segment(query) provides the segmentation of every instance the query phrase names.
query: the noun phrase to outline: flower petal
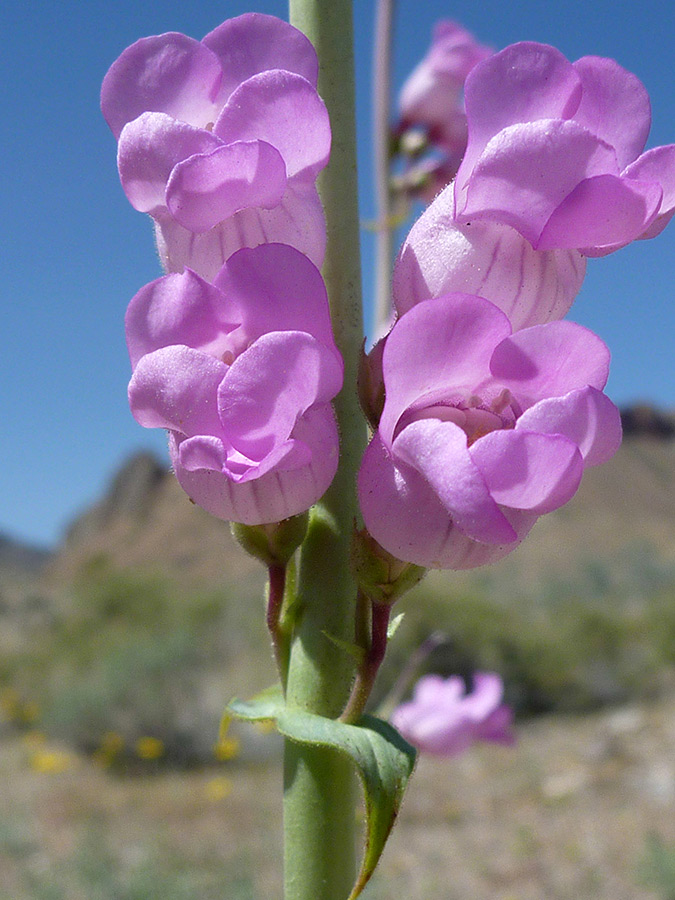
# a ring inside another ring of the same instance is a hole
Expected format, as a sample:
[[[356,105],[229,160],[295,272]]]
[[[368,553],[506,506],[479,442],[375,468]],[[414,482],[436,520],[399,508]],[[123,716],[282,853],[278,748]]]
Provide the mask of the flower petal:
[[[507,338],[495,349],[490,366],[493,377],[502,385],[510,389],[523,411],[542,399],[561,396],[573,390],[589,386],[601,389],[606,385],[609,369],[609,350],[602,340],[586,328],[568,321],[560,321],[525,329]]]
[[[267,243],[276,242],[288,244],[303,253],[318,267],[322,264],[325,251],[326,229],[323,209],[315,186],[296,181],[289,185],[280,203],[272,209],[243,209],[204,234],[196,234],[179,225],[168,213],[156,219],[156,237],[159,254],[165,269],[170,272],[181,272],[186,265],[207,279],[214,279],[222,265],[237,251],[243,247],[254,247]]]
[[[249,458],[260,461],[277,446],[289,438],[298,419],[313,405],[325,403],[333,398],[342,385],[342,364],[337,354],[306,333],[286,331],[263,335],[235,360],[225,376],[218,390],[219,413],[224,433],[231,445]]]
[[[464,203],[457,206],[457,218],[463,222],[478,218],[504,223],[514,228],[536,248],[542,231],[555,210],[580,182],[593,175],[607,174],[618,175],[620,171],[613,148],[596,137],[574,121],[545,119],[511,126],[501,131],[488,142],[465,184]]]
[[[578,446],[586,466],[598,465],[610,459],[619,447],[622,436],[620,412],[607,396],[593,386],[572,391],[564,396],[541,400],[525,412],[516,422],[516,431],[521,429],[549,434],[563,434]]]
[[[498,544],[511,542],[517,539],[516,533],[493,499],[479,470],[473,462],[467,446],[466,434],[454,423],[427,419],[414,422],[402,430],[394,442],[393,449],[395,456],[416,469],[428,482],[459,529],[469,537],[482,542]]]
[[[613,59],[589,56],[578,60],[572,65],[582,81],[583,91],[580,104],[573,118],[592,133],[615,148],[620,169],[624,168],[643,151],[651,125],[651,107],[647,91],[640,80],[622,67]]]
[[[225,321],[226,300],[221,291],[189,269],[182,273],[164,276],[144,286],[131,300],[125,318],[125,328],[132,369],[142,356],[155,350],[172,345],[182,344],[215,356],[220,356],[224,350],[223,337],[238,324],[236,318],[233,325]]]
[[[663,230],[675,213],[675,143],[650,149],[624,170],[624,177],[641,181],[655,181],[660,185],[663,191],[662,203],[657,217],[640,237],[640,239],[655,237]]]
[[[574,114],[580,102],[582,91],[581,80],[569,62],[556,48],[532,42],[521,42],[510,46],[475,66],[468,75],[465,86],[465,104],[469,126],[469,140],[466,154],[457,176],[458,193],[457,198],[458,205],[463,204],[466,181],[490,139],[504,129],[519,123],[555,118],[568,119]]]
[[[471,457],[483,477],[494,500],[499,504],[517,509],[527,510],[542,515],[562,506],[576,493],[583,473],[583,462],[578,447],[572,440],[559,434],[543,434],[522,430],[494,431],[477,440],[469,450]]]
[[[223,109],[214,127],[214,133],[227,143],[257,139],[268,142],[279,151],[284,160],[289,178],[298,175],[312,180],[328,162],[331,140],[330,123],[325,105],[312,85],[300,75],[277,69],[260,73],[250,78],[236,89]]]
[[[169,437],[170,457],[179,482],[190,498],[209,513],[221,519],[253,525],[279,521],[308,509],[323,495],[334,477],[338,461],[338,438],[334,415],[330,405],[326,404],[309,410],[298,422],[293,435],[294,439],[307,445],[311,453],[311,462],[295,470],[282,467],[267,472],[258,478],[236,483],[226,473],[203,469],[189,471],[181,465],[179,450],[182,440],[172,431]]]
[[[248,13],[227,20],[203,38],[202,42],[219,58],[223,71],[223,80],[218,100],[223,104],[239,85],[252,76],[271,69],[283,69],[303,76],[316,88],[318,73],[318,62],[316,51],[307,37],[295,27],[274,16],[257,13]]]
[[[527,534],[538,517],[532,514],[506,510],[505,514],[518,535],[518,541],[499,545],[480,543],[469,538],[455,525],[428,482],[417,471],[400,460],[395,460],[376,432],[365,453],[358,476],[359,502],[368,531],[385,549],[400,559],[425,567],[464,570],[495,562],[509,554]]]
[[[585,259],[575,250],[535,251],[527,240],[510,227],[494,223],[477,221],[462,226],[453,219],[454,186],[450,185],[433,202],[413,226],[400,252],[394,268],[393,295],[396,308],[401,316],[419,302],[456,291],[484,296],[505,312],[513,325],[514,330],[562,318],[568,311],[583,282],[586,266]]]
[[[232,335],[232,339],[239,342],[239,346],[233,348],[237,354],[262,335],[274,331],[301,331],[312,335],[326,347],[335,348],[326,289],[320,271],[304,254],[285,244],[272,243],[261,245],[253,249],[242,249],[230,257],[213,281],[217,288],[227,298],[228,316],[241,325],[238,331]]]
[[[222,433],[217,406],[217,389],[227,370],[224,363],[199,351],[183,346],[169,346],[145,355],[139,360],[129,385],[129,401],[132,413],[138,422],[145,427],[167,428],[188,436],[203,434],[217,436]]]
[[[507,318],[496,306],[481,298],[463,294],[452,294],[420,304],[398,320],[386,341],[383,356],[383,370],[386,389],[386,399],[379,429],[385,441],[391,444],[401,417],[407,409],[440,402],[463,402],[489,375],[489,364],[494,347],[510,333],[511,327]]]
[[[220,438],[208,435],[197,435],[181,441],[179,448],[179,456],[182,467],[189,471],[205,469],[221,473],[226,464],[227,456],[225,448]]]
[[[499,675],[489,672],[476,672],[473,678],[473,690],[467,694],[462,703],[464,713],[477,723],[485,719],[498,708],[502,701],[504,692],[503,682]]]
[[[252,140],[224,144],[205,154],[195,154],[175,166],[167,185],[166,194],[169,211],[179,224],[194,232],[203,233],[240,210],[253,207],[272,208],[281,201],[286,189],[286,170],[283,159],[274,147],[264,141]]]
[[[207,153],[221,146],[222,142],[213,135],[199,128],[179,122],[164,113],[149,112],[143,114],[125,126],[120,137],[118,149],[118,166],[122,186],[133,207],[139,211],[155,215],[159,211],[166,208],[166,186],[174,166],[193,154]]]
[[[302,441],[291,438],[279,443],[267,454],[260,460],[248,460],[236,451],[231,453],[223,469],[235,484],[240,484],[260,478],[272,470],[279,472],[299,469],[311,463],[312,456],[310,448]]]
[[[220,64],[215,54],[200,42],[179,33],[167,33],[141,39],[125,49],[108,71],[102,84],[101,103],[103,114],[115,137],[119,138],[123,127],[144,112],[162,112],[185,123],[201,127],[215,120],[218,108],[216,102],[222,75]]]
[[[641,181],[610,175],[599,175],[584,180],[572,191],[554,211],[545,226],[537,244],[538,249],[582,248],[587,255],[597,249],[618,249],[640,236],[656,217],[662,201],[662,190],[657,182]]]

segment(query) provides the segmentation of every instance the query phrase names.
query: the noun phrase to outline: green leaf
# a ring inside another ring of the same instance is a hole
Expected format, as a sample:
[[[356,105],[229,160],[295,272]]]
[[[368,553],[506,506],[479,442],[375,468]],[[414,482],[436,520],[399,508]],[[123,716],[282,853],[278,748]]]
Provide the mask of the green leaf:
[[[356,725],[347,724],[298,709],[285,707],[280,687],[275,686],[260,693],[250,701],[232,700],[228,706],[223,721],[228,723],[234,718],[250,721],[275,720],[280,733],[291,740],[301,744],[329,748],[348,756],[356,766],[364,791],[366,818],[365,848],[361,867],[356,883],[348,900],[356,900],[374,872],[399,811],[405,789],[415,764],[416,752],[389,723],[371,716],[363,716]]]
[[[404,617],[405,613],[401,613],[394,617],[390,622],[387,629],[387,639],[388,641],[392,639],[402,622]]]
[[[346,641],[332,635],[326,631],[322,631],[322,634],[333,644],[350,655],[355,661],[358,666],[362,665],[365,655],[365,649],[352,642]]]
[[[266,721],[276,721],[279,715],[284,710],[284,699],[280,685],[276,684],[255,695],[250,701],[244,701],[234,698],[229,703],[221,720],[219,736],[221,740],[225,737],[230,724],[234,718],[251,722]]]
[[[406,786],[414,767],[416,752],[389,723],[364,715],[357,725],[350,725],[300,710],[286,708],[278,718],[277,725],[280,732],[290,739],[303,744],[328,747],[347,755],[355,764],[364,789],[366,816],[366,828],[364,856],[358,878],[348,900],[356,900],[373,873],[398,814]]]

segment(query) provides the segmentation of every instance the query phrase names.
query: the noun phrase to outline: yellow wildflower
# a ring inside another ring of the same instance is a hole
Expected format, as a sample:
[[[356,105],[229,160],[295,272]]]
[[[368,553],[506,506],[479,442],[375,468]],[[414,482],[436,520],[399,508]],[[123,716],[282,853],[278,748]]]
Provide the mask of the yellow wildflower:
[[[136,753],[141,759],[148,760],[155,760],[159,758],[163,755],[165,750],[163,742],[156,737],[145,736],[138,739],[135,746]]]

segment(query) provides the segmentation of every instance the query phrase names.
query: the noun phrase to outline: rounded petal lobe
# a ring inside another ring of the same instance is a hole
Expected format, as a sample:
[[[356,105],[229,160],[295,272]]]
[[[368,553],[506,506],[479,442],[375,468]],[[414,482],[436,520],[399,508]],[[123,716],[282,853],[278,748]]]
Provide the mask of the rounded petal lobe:
[[[577,445],[570,439],[559,434],[551,435],[519,430],[493,432],[476,441],[470,449],[471,458],[481,473],[493,498],[498,504],[543,515],[567,503],[576,492],[583,473],[583,461]]]
[[[155,350],[172,345],[182,344],[219,357],[224,335],[235,326],[225,321],[226,301],[220,290],[204,280],[187,268],[183,273],[164,276],[144,286],[131,300],[125,318],[125,328],[132,369],[142,356]]]
[[[165,113],[183,122],[202,127],[215,119],[217,107],[215,102],[222,78],[221,66],[215,54],[201,43],[180,33],[167,33],[141,39],[126,49],[113,64],[104,78],[101,95],[101,105],[103,114],[115,137],[119,138],[122,128],[141,114],[148,111]]]
[[[663,191],[662,201],[656,218],[640,237],[640,239],[655,237],[663,230],[675,213],[675,143],[650,149],[643,154],[625,170],[623,174],[627,178],[643,181],[655,181],[660,185]]]
[[[412,228],[400,252],[394,268],[393,299],[400,316],[418,303],[456,290],[485,297],[505,312],[513,325],[514,330],[563,318],[583,284],[586,261],[577,250],[535,251],[529,242],[513,229],[496,223],[475,221],[461,225],[453,219],[454,186],[450,185],[438,196]]]
[[[223,109],[214,127],[214,133],[226,143],[256,139],[268,142],[279,151],[284,160],[289,178],[299,175],[313,180],[328,161],[331,140],[330,123],[325,105],[312,85],[304,77],[282,70],[270,70],[248,79],[232,95]]]
[[[473,678],[473,690],[465,696],[463,703],[463,709],[466,715],[470,717],[476,723],[483,721],[498,708],[502,701],[504,692],[503,682],[499,675],[489,672],[476,672]]]
[[[662,201],[662,191],[659,184],[610,175],[600,175],[583,180],[563,201],[555,210],[543,229],[537,245],[539,249],[546,250],[565,248],[600,249],[605,248],[618,249],[640,236],[656,217]]]
[[[518,420],[516,428],[548,434],[563,434],[578,446],[586,466],[598,465],[610,459],[619,447],[622,436],[621,417],[618,409],[604,393],[592,387],[585,387],[562,396],[543,400],[528,409]]]
[[[527,534],[536,520],[536,515],[506,509],[505,514],[519,537],[517,541],[498,545],[474,541],[457,528],[426,479],[413,468],[394,458],[377,433],[371,441],[364,455],[358,477],[359,502],[368,531],[385,549],[400,559],[430,568],[464,570],[496,562],[510,553]]]
[[[536,248],[543,229],[556,209],[581,181],[591,176],[610,173],[619,176],[619,171],[614,150],[575,122],[553,119],[545,119],[512,126],[503,130],[488,142],[466,182],[464,202],[456,208],[461,221],[479,218],[497,221],[512,226]]]
[[[252,207],[272,208],[282,200],[286,186],[286,169],[282,158],[276,149],[263,141],[251,140],[222,145],[206,154],[195,154],[174,167],[166,191],[168,209],[176,221],[188,230],[198,233],[203,233],[240,210]]]
[[[322,277],[317,267],[301,252],[285,244],[269,243],[250,249],[242,249],[229,258],[215,279],[215,285],[227,298],[229,316],[241,325],[233,338],[239,341],[242,349],[262,335],[274,331],[302,331],[312,335],[327,347],[335,348],[326,289]]]
[[[490,302],[472,295],[453,294],[420,304],[398,320],[386,341],[383,356],[383,370],[386,387],[386,400],[379,429],[385,441],[393,441],[398,423],[405,411],[413,406],[430,405],[436,401],[460,401],[489,375],[489,365],[494,346],[511,333],[511,326],[505,314]]]
[[[336,353],[325,347],[309,334],[288,331],[268,334],[261,337],[232,364],[218,390],[219,413],[224,433],[233,447],[250,458],[260,460],[277,446],[289,438],[298,419],[312,406],[330,401],[340,389],[342,382],[342,364]]]
[[[220,438],[208,435],[198,435],[185,439],[180,443],[179,456],[182,467],[189,471],[194,471],[203,469],[221,472],[226,464],[227,456],[223,443]]]
[[[558,50],[550,46],[531,42],[521,42],[508,47],[478,64],[468,75],[465,86],[465,103],[469,128],[468,147],[457,177],[459,205],[464,199],[463,192],[468,177],[490,139],[500,131],[518,123],[554,118],[569,119],[578,108],[582,91],[581,81],[571,64]]]
[[[643,151],[651,125],[651,107],[648,94],[642,82],[633,74],[624,69],[613,59],[589,56],[580,59],[572,65],[581,79],[583,91],[579,106],[574,115],[574,120],[615,148],[620,169],[624,168]]]
[[[212,134],[201,129],[176,121],[164,113],[144,113],[124,127],[118,144],[118,167],[122,186],[132,206],[139,211],[155,215],[166,208],[166,188],[174,166],[194,154],[208,153],[221,146],[222,142]]]
[[[602,340],[586,328],[568,321],[561,321],[533,327],[516,333],[497,346],[493,355],[490,366],[494,379],[503,386],[509,388],[523,411],[542,399],[561,396],[573,390],[590,386],[601,389],[605,386],[609,371],[609,350]]]
[[[428,482],[459,529],[469,537],[481,542],[498,544],[511,542],[517,539],[516,533],[493,499],[480,472],[473,462],[468,450],[466,435],[455,423],[428,419],[415,422],[405,428],[394,442],[393,449],[395,456],[416,469]]]
[[[334,415],[329,404],[310,409],[298,422],[294,432],[294,438],[306,444],[311,453],[311,462],[296,469],[279,468],[268,471],[260,477],[236,483],[226,473],[210,470],[206,468],[190,471],[182,466],[180,459],[181,438],[171,431],[169,438],[169,452],[178,481],[191,499],[209,513],[221,519],[253,525],[279,521],[308,509],[323,495],[334,477],[338,461],[338,438]]]
[[[221,429],[217,407],[217,389],[227,370],[224,363],[199,351],[183,346],[170,346],[145,355],[139,360],[129,385],[129,401],[132,413],[138,422],[145,427],[156,427],[170,429],[187,436],[202,435],[220,435]]]
[[[318,60],[315,50],[308,38],[296,28],[274,16],[257,13],[248,13],[227,20],[203,38],[202,42],[219,58],[223,71],[223,76],[219,100],[223,104],[239,85],[254,75],[273,69],[282,69],[301,75],[316,87],[318,75]]]

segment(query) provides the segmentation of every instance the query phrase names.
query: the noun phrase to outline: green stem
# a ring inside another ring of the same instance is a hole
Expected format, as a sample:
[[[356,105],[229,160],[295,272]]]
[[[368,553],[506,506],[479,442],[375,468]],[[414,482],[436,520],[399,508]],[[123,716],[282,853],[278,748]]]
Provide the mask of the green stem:
[[[301,553],[298,588],[298,618],[291,647],[286,704],[332,718],[338,717],[347,701],[354,675],[353,659],[326,635],[353,643],[356,588],[348,566],[351,535],[357,517],[356,476],[366,440],[365,424],[358,405],[356,383],[359,353],[363,335],[355,133],[352,5],[350,0],[290,0],[290,19],[313,43],[320,59],[319,92],[329,109],[333,138],[330,164],[318,180],[327,221],[327,251],[323,271],[329,296],[335,340],[345,362],[345,385],[335,403],[341,442],[339,468],[332,485],[312,517]],[[355,782],[351,764],[334,752],[286,743],[284,773],[285,900],[346,900],[355,879]]]

